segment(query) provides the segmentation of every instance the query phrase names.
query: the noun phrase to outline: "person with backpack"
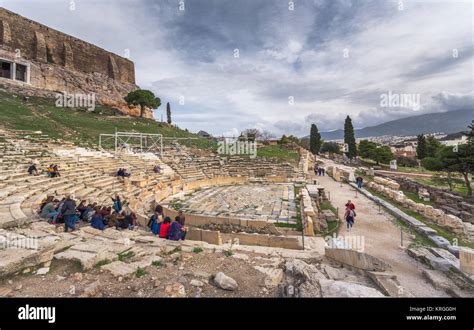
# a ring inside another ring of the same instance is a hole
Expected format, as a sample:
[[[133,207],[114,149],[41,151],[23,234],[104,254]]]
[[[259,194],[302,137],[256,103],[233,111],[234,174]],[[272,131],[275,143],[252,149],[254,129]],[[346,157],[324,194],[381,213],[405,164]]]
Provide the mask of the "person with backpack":
[[[71,195],[67,195],[63,205],[61,209],[61,214],[63,215],[65,224],[64,231],[68,232],[69,227],[73,232],[75,229],[75,225],[77,217],[76,210],[76,203],[71,197]]]
[[[351,231],[352,228],[355,220],[356,214],[354,210],[347,206],[344,217],[347,225],[347,231]]]
[[[159,235],[160,231],[160,226],[164,219],[163,209],[161,205],[157,205],[155,209],[155,211],[153,215],[150,219],[148,223],[148,228],[149,226],[151,230],[154,235]]]
[[[360,176],[359,175],[356,179],[356,183],[358,188],[361,189],[363,185],[363,178]]]

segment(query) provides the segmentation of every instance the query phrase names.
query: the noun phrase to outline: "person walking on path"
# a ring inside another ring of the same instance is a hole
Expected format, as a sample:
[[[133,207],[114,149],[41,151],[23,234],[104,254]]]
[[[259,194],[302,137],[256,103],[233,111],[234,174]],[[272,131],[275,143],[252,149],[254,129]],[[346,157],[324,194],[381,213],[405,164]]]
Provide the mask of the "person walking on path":
[[[360,176],[359,175],[356,179],[357,186],[360,190],[362,188],[363,184],[363,178]]]
[[[347,226],[347,231],[351,231],[352,228],[354,223],[356,214],[355,213],[354,209],[349,208],[351,207],[346,207],[345,215],[344,216]]]
[[[351,210],[355,210],[355,205],[351,200],[347,200],[349,201],[345,204],[345,207],[351,209]]]

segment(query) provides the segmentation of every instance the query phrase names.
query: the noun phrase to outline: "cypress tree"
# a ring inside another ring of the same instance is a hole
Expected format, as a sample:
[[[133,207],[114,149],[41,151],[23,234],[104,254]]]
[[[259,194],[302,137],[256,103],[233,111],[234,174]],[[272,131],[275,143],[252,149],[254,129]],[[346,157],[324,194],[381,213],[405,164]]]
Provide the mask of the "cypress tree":
[[[351,119],[348,115],[345,120],[344,129],[344,143],[348,145],[348,149],[346,153],[345,153],[349,159],[352,159],[357,156],[357,150],[355,137],[354,132],[354,130]]]
[[[427,148],[426,139],[424,135],[422,134],[418,135],[417,136],[417,147],[416,151],[417,153],[417,158],[421,160],[422,159],[424,159],[427,155]]]
[[[310,136],[310,151],[314,154],[318,154],[322,144],[321,137],[321,136],[316,125],[314,124],[311,125]]]
[[[169,101],[167,104],[167,108],[166,113],[167,111],[166,115],[167,113],[167,123],[170,124],[172,123],[171,118],[171,111]]]

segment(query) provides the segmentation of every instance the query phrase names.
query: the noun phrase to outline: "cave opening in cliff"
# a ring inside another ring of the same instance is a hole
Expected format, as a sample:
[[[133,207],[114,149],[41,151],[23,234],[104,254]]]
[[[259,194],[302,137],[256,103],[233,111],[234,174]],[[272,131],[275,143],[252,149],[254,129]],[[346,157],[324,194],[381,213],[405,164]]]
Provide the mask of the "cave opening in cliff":
[[[5,78],[12,79],[12,64],[13,63],[1,60],[0,61],[0,77]]]
[[[18,64],[17,62],[16,67],[15,80],[26,82],[27,80],[27,67],[26,65]]]

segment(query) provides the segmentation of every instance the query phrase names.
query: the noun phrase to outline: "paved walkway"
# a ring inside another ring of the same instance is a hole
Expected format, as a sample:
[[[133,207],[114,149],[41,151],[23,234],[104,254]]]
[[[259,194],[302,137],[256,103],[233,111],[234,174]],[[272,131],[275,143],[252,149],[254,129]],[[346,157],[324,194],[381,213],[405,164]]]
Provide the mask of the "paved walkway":
[[[358,193],[356,198],[356,190],[347,184],[342,185],[326,175],[323,177],[315,177],[325,188],[330,194],[331,202],[334,207],[339,207],[339,215],[342,220],[345,205],[349,199],[353,201],[356,206],[357,217],[353,228],[351,232],[346,232],[345,222],[341,224],[339,235],[363,235],[365,243],[365,252],[375,256],[389,263],[402,286],[414,295],[418,297],[445,297],[449,296],[443,291],[437,290],[425,281],[422,275],[423,266],[417,261],[409,256],[400,246],[401,241],[400,236],[400,227],[396,226],[394,218],[382,209],[380,214],[379,214],[377,205],[366,197]],[[403,246],[407,248],[412,241],[408,235],[404,232],[403,239]],[[325,162],[326,166],[332,165],[333,161],[322,159],[317,159]]]

